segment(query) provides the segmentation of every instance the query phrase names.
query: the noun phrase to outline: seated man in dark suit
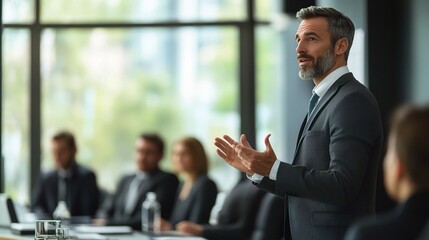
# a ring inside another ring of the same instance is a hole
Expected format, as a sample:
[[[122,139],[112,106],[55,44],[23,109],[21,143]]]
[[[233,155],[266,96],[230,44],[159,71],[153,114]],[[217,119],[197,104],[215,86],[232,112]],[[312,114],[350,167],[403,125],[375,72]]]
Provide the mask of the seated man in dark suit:
[[[75,158],[77,149],[74,136],[70,132],[64,131],[56,134],[52,139],[52,153],[56,169],[42,176],[35,188],[32,197],[32,202],[31,207],[33,212],[40,217],[52,217],[54,212],[60,201],[65,202],[71,216],[84,216],[93,217],[97,210],[99,202],[99,191],[96,182],[96,177],[93,172],[77,163]]]
[[[390,134],[387,151],[384,162],[384,180],[387,192],[390,196],[400,204],[395,209],[387,214],[377,216],[376,218],[364,220],[353,225],[348,231],[346,237],[347,240],[410,239],[416,239],[420,234],[429,218],[429,106],[423,108],[413,107],[405,107],[398,109],[394,116],[393,123]]]
[[[162,171],[159,167],[159,163],[163,157],[164,147],[164,142],[157,134],[143,134],[136,140],[135,155],[135,159],[137,167],[137,172],[123,177],[116,188],[116,192],[109,203],[102,207],[97,215],[100,219],[95,220],[95,223],[101,225],[127,225],[137,229],[141,229],[141,215],[142,203],[145,199],[147,193],[152,192],[156,193],[156,197],[161,206],[161,217],[167,219],[169,218],[172,211],[179,182],[177,177],[173,174]]]
[[[217,223],[216,225],[202,225],[186,221],[181,222],[176,225],[176,230],[193,235],[203,237],[210,240],[225,240],[232,239],[230,240],[250,239],[251,236],[254,229],[256,217],[260,204],[265,192],[254,187],[252,183],[243,178],[231,191],[225,199],[221,209],[218,214]]]

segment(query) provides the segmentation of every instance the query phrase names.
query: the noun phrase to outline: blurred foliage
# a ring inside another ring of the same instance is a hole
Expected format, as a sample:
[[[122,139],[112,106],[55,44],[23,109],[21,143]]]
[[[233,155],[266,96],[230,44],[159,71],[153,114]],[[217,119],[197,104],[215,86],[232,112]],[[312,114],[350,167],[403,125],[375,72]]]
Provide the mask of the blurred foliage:
[[[44,171],[53,167],[50,152],[50,139],[55,132],[66,128],[75,133],[78,144],[78,161],[97,172],[99,185],[112,192],[120,175],[134,170],[133,152],[135,140],[141,132],[158,132],[165,138],[167,146],[162,167],[171,171],[170,156],[170,146],[177,139],[191,134],[202,140],[211,161],[211,175],[223,182],[220,190],[228,190],[238,177],[229,175],[231,169],[216,154],[213,139],[224,134],[239,135],[239,29],[233,27],[213,26],[206,27],[167,28],[61,28],[55,29],[45,28],[42,33],[41,45],[42,101],[42,167]],[[71,1],[41,0],[42,22],[116,22],[183,20],[242,20],[245,13],[244,0],[221,0],[202,3],[201,0],[195,0],[187,11],[177,0],[148,1],[132,0],[75,0]],[[7,188],[13,196],[28,192],[28,182],[21,179],[28,179],[29,163],[29,108],[29,33],[26,29],[26,40],[20,42],[12,32],[21,30],[6,30],[4,36],[3,91],[2,95],[3,113],[3,143],[8,142],[11,133],[19,133],[19,162],[23,168],[13,170],[14,174],[7,174]],[[258,104],[270,106],[274,82],[273,34],[263,30],[257,36],[257,84]],[[271,1],[258,1],[257,8],[263,8],[263,16],[267,16],[266,10]],[[11,46],[7,44],[15,44],[21,51],[7,51]],[[262,26],[257,29],[268,29],[270,26]]]

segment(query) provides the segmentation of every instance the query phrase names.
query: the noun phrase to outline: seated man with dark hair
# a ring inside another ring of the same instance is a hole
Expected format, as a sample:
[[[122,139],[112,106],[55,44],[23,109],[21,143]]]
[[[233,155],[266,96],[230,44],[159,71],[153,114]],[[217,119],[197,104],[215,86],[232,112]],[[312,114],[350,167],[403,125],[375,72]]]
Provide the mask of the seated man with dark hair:
[[[429,107],[420,108],[416,107],[404,107],[397,110],[394,116],[393,123],[390,134],[387,153],[384,160],[384,180],[387,191],[390,196],[400,204],[395,209],[390,212],[372,219],[364,220],[351,226],[346,236],[347,240],[409,239],[416,239],[420,234],[429,218]]]
[[[66,131],[62,131],[53,136],[52,141],[52,153],[56,169],[42,176],[33,192],[31,208],[39,217],[52,217],[54,212],[60,201],[64,201],[68,209],[71,216],[84,216],[93,217],[97,210],[99,203],[99,191],[96,182],[96,177],[93,172],[77,163],[75,158],[77,151],[75,139],[72,133]]]
[[[95,223],[101,225],[127,225],[137,229],[141,229],[141,215],[142,203],[145,199],[148,192],[154,192],[158,201],[161,206],[161,217],[165,219],[169,218],[172,211],[179,182],[177,177],[173,174],[160,170],[159,164],[163,157],[164,147],[164,143],[160,136],[156,134],[143,134],[136,140],[135,153],[135,159],[137,167],[137,172],[123,177],[119,182],[114,195],[109,203],[102,207],[97,215],[100,219],[95,220]]]

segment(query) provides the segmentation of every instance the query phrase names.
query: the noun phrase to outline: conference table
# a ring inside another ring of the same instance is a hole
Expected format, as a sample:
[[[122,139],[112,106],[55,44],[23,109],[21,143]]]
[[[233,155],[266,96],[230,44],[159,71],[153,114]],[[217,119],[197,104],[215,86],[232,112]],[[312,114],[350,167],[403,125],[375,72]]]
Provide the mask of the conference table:
[[[101,239],[116,240],[138,240],[136,239],[143,240],[182,240],[186,239],[193,240],[205,240],[204,238],[198,237],[186,236],[182,236],[171,234],[167,234],[155,236],[150,236],[141,232],[137,231],[132,231],[131,233],[121,234],[103,234],[99,236],[102,238],[90,237],[85,237],[91,235],[81,235],[77,234],[77,238],[70,238],[73,239],[78,239],[93,240],[98,239],[103,240]],[[4,227],[0,227],[0,240],[21,240],[34,239],[34,234],[28,235],[18,235],[13,233],[10,228]]]

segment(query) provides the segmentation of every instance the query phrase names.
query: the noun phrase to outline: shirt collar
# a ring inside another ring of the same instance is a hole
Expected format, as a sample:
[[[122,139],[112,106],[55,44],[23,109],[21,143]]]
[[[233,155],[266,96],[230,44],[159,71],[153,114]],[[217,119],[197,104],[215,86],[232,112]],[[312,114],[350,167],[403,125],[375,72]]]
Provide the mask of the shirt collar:
[[[57,170],[58,174],[61,178],[70,178],[72,176],[73,172],[76,167],[76,163],[73,163],[69,168],[65,169],[61,169],[61,168]]]
[[[139,171],[137,172],[135,177],[139,180],[143,180],[146,176],[146,173],[141,171]]]
[[[313,88],[313,92],[315,92],[319,97],[319,101],[323,96],[334,83],[342,76],[347,73],[349,73],[349,70],[347,66],[343,66],[338,68],[332,72],[327,76],[317,85]]]

